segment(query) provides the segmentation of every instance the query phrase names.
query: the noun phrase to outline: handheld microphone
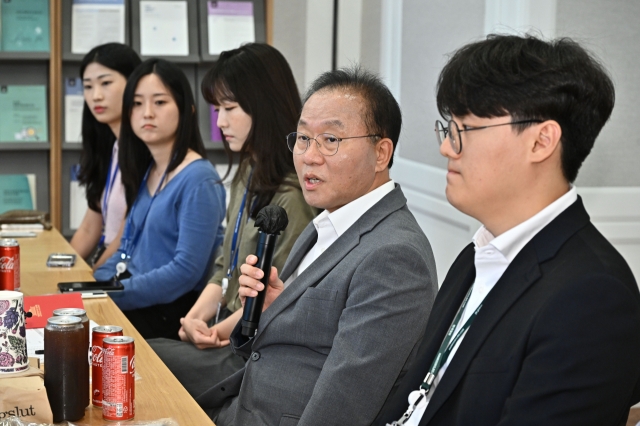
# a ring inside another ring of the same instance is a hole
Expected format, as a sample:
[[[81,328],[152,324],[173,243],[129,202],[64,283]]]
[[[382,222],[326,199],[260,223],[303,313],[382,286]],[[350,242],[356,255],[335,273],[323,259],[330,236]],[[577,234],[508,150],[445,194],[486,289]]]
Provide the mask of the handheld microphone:
[[[255,266],[263,271],[264,275],[260,281],[264,284],[264,289],[258,293],[257,297],[247,297],[245,303],[241,324],[241,334],[248,337],[253,337],[258,327],[270,274],[277,236],[287,227],[288,223],[287,213],[282,207],[273,205],[268,205],[261,209],[256,218],[255,227],[259,227],[259,239],[255,254],[258,258],[258,262]]]

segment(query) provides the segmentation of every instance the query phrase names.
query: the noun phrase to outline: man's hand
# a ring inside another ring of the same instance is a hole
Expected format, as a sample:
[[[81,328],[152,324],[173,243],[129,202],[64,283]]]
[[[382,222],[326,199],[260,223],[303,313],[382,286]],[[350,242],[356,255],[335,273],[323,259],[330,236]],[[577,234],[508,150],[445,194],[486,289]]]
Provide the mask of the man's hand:
[[[180,340],[192,342],[198,349],[225,347],[231,342],[228,340],[221,340],[218,336],[218,331],[215,325],[209,329],[204,321],[197,319],[180,318],[182,326],[179,332]]]
[[[243,306],[244,306],[246,297],[257,297],[258,291],[262,291],[265,286],[259,281],[264,275],[262,270],[253,266],[257,263],[258,259],[255,255],[249,255],[246,259],[246,263],[240,267],[241,275],[239,278],[240,287],[238,292]],[[265,298],[263,306],[263,311],[267,309],[270,305],[280,294],[284,289],[284,284],[279,278],[277,268],[272,267],[269,279],[269,284],[266,290]]]

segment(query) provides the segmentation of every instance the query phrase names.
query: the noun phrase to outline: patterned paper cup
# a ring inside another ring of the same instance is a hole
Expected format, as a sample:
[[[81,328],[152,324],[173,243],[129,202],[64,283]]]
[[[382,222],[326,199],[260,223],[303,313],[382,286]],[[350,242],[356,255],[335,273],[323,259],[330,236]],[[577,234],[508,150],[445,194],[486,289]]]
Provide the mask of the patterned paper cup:
[[[0,291],[0,373],[12,373],[26,370],[29,365],[26,342],[25,313],[23,307],[23,293],[15,291]]]

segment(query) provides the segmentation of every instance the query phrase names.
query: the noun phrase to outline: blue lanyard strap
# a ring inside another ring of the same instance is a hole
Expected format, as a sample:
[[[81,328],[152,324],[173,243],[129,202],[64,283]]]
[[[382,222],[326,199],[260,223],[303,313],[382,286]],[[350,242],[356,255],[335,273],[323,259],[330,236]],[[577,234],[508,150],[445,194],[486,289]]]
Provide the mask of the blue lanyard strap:
[[[238,242],[239,229],[241,221],[245,207],[250,181],[251,181],[252,171],[249,175],[247,183],[244,192],[240,207],[235,224],[230,256],[230,265],[227,272],[227,278],[231,278],[232,274],[235,269],[237,265],[238,257],[238,251],[239,247]],[[247,223],[249,219],[249,215],[247,215]]]
[[[103,199],[102,206],[101,211],[102,209],[102,235],[99,244],[101,247],[104,243],[105,239],[106,219],[108,207],[108,201],[114,185],[119,168],[119,164],[117,162],[112,174],[111,171],[113,164],[113,154],[110,159]]]
[[[121,255],[121,260],[127,260],[131,258],[131,255],[140,237],[153,202],[158,194],[167,174],[167,169],[163,174],[153,195],[147,207],[147,209],[140,224],[136,229],[133,240],[131,238],[131,229],[133,220],[133,216],[141,194],[145,187],[148,179],[148,176],[153,165],[152,163],[148,169],[139,188],[138,195],[127,217],[125,228],[125,233],[123,248],[124,249]]]

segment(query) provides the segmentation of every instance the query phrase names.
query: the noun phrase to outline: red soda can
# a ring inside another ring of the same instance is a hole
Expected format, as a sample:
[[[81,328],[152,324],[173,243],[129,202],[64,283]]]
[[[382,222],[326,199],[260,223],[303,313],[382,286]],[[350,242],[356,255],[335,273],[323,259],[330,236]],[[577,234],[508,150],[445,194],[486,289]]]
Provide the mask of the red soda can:
[[[0,239],[0,290],[20,291],[20,249],[17,240],[13,239]]]
[[[133,419],[135,414],[135,347],[133,338],[126,336],[116,336],[103,339],[103,373],[102,378],[103,390],[102,413],[105,420],[117,421]]]
[[[116,326],[100,326],[92,328],[91,366],[92,372],[92,402],[94,406],[102,407],[103,391],[102,381],[103,359],[103,340],[108,337],[119,336],[123,335],[122,327]]]

